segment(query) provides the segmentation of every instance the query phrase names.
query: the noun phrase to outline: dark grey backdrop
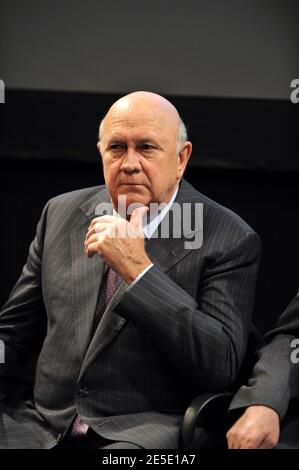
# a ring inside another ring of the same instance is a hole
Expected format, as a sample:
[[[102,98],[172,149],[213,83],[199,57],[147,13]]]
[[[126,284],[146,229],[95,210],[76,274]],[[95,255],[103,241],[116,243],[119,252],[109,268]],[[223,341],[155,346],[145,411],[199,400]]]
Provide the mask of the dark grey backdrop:
[[[0,0],[0,75],[10,87],[19,88],[106,92],[115,93],[137,88],[154,88],[160,92],[175,95],[226,96],[257,98],[288,98],[290,79],[297,77],[299,62],[298,46],[299,36],[299,5],[297,0],[126,0]]]
[[[236,211],[252,225],[262,238],[263,256],[257,292],[255,323],[265,330],[281,312],[298,289],[298,216],[299,194],[298,116],[299,106],[289,103],[290,81],[299,77],[298,24],[298,2],[294,0],[209,1],[197,0],[153,0],[149,1],[67,0],[63,2],[56,0],[0,0],[0,76],[7,84],[6,104],[1,106],[0,147],[0,207],[1,219],[0,242],[0,304],[4,302],[25,261],[28,245],[33,236],[40,212],[47,199],[65,191],[102,183],[102,176],[95,145],[98,121],[117,96],[133,89],[146,89],[167,94],[178,107],[188,126],[195,150],[186,176],[196,188]]]

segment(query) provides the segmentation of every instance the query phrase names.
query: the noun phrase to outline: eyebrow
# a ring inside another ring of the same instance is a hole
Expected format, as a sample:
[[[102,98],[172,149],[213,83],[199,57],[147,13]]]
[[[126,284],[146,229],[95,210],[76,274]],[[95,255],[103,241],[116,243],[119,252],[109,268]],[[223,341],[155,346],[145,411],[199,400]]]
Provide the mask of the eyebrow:
[[[138,145],[148,143],[146,144],[151,144],[157,147],[161,148],[161,145],[152,137],[148,137],[150,136],[137,140],[133,142]],[[117,136],[113,137],[113,136],[106,141],[106,145],[109,145],[113,143],[124,144],[124,143],[127,144],[127,139],[124,138],[120,136]]]

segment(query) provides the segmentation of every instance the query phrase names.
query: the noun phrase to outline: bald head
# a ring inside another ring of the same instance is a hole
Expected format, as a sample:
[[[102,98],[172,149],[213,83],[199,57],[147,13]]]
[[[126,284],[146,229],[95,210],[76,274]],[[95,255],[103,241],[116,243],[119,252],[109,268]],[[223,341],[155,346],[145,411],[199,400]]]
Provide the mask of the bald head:
[[[187,139],[187,133],[186,128],[176,108],[172,103],[162,96],[155,93],[144,91],[136,91],[122,97],[113,104],[100,124],[99,133],[99,140],[101,140],[105,131],[105,126],[127,115],[134,114],[134,116],[139,115],[141,121],[149,119],[157,122],[161,122],[161,125],[166,126],[174,139],[177,139],[179,152],[182,146]]]
[[[155,111],[165,115],[174,123],[178,123],[179,119],[179,115],[175,107],[165,98],[160,95],[151,92],[143,91],[137,91],[122,97],[113,104],[107,114],[107,117],[116,110],[121,112],[122,111],[127,112],[131,110],[139,109],[143,112],[147,109],[154,109]]]
[[[117,207],[119,195],[126,196],[126,204],[136,203],[148,206],[152,202],[169,202],[183,174],[192,150],[192,143],[187,141],[186,130],[175,107],[168,100],[154,93],[140,91],[132,93],[121,98],[112,105],[101,124],[98,148],[101,154],[105,181],[111,197],[114,207]]]

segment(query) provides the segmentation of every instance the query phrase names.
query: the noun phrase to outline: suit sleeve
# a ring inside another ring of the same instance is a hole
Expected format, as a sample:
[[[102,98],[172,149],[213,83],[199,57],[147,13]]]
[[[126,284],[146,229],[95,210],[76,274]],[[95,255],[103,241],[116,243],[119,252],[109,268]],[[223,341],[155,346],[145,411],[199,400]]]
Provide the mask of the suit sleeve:
[[[148,334],[168,359],[202,389],[209,390],[220,390],[230,385],[235,379],[245,353],[254,297],[255,286],[260,254],[260,240],[254,232],[245,232],[231,248],[224,253],[205,270],[205,274],[201,279],[196,300],[155,266],[146,272],[134,287],[125,293],[115,310],[118,314],[135,323]]]
[[[22,374],[22,370],[23,366],[34,353],[40,349],[46,333],[46,314],[42,296],[41,281],[41,270],[43,239],[45,229],[48,205],[44,209],[37,227],[36,236],[30,247],[27,261],[17,282],[12,291],[8,300],[1,310],[0,317],[0,338],[4,345],[5,359],[5,363],[0,365],[0,377],[17,377]]]
[[[294,398],[299,399],[299,356],[294,349],[293,344],[293,340],[299,337],[299,295],[297,295],[290,304],[286,310],[278,320],[274,329],[268,332],[260,345],[258,353],[258,358],[247,384],[244,384],[235,395],[233,400],[230,406],[230,410],[247,407],[253,405],[264,405],[272,408],[279,414],[281,419],[285,416],[290,400]]]

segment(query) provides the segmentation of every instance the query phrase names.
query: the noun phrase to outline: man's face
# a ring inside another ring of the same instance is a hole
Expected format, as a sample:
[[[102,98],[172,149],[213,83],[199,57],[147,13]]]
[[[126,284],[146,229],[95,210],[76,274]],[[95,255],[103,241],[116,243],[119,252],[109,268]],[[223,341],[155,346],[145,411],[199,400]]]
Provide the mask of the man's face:
[[[133,203],[139,203],[148,206],[150,202],[169,202],[186,165],[188,158],[181,157],[178,153],[178,120],[156,106],[124,103],[123,106],[119,106],[107,115],[104,122],[101,141],[99,147],[102,157],[105,181],[112,199],[113,205],[117,208],[118,196],[125,195],[127,207]]]

